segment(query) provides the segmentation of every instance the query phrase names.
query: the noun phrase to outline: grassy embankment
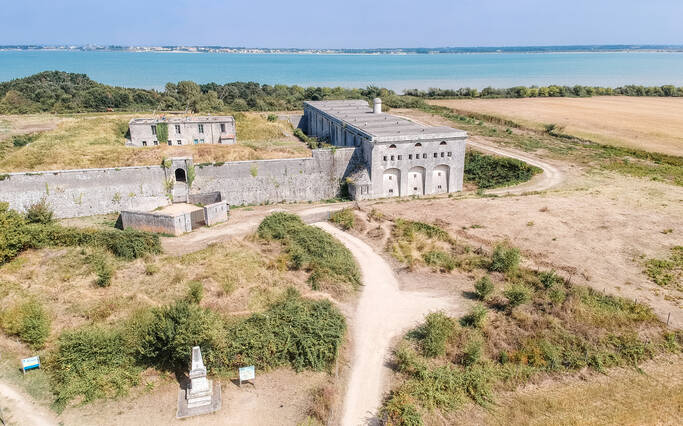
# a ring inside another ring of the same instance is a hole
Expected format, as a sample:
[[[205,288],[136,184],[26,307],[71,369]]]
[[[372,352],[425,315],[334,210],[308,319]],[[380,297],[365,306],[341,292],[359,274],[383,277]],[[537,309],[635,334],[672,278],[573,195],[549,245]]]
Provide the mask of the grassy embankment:
[[[559,126],[549,126],[541,130],[526,127],[512,120],[489,114],[453,110],[444,106],[424,105],[418,109],[427,113],[437,115],[451,122],[453,126],[465,130],[470,134],[483,136],[503,146],[508,146],[530,152],[537,152],[544,156],[582,165],[592,169],[612,171],[626,175],[651,179],[683,186],[683,157],[649,152],[637,149],[606,145],[564,134]]]
[[[553,271],[537,271],[520,266],[520,251],[505,242],[500,244],[489,254],[476,253],[468,246],[453,239],[446,231],[434,225],[397,219],[387,248],[398,261],[412,268],[430,268],[436,273],[450,273],[456,269],[477,277],[470,295],[479,300],[468,314],[460,318],[451,318],[442,313],[433,313],[427,316],[425,323],[408,334],[395,351],[395,368],[399,375],[399,383],[385,403],[383,413],[391,424],[421,424],[426,419],[447,419],[470,402],[486,407],[494,407],[496,394],[515,389],[541,375],[556,377],[586,368],[599,372],[615,367],[637,366],[644,361],[665,353],[680,353],[683,335],[666,329],[647,306],[597,292],[585,287],[572,285],[571,280],[560,277]]]
[[[282,121],[269,121],[259,113],[235,113],[238,143],[230,146],[208,145],[169,146],[165,145],[137,148],[124,146],[124,140],[128,127],[128,122],[133,115],[109,113],[61,116],[56,129],[20,135],[9,136],[0,140],[0,172],[104,167],[115,167],[160,164],[163,158],[180,155],[192,155],[196,163],[300,157],[310,156],[310,151],[292,135],[291,125]],[[18,126],[21,116],[7,121],[9,127]]]
[[[265,238],[214,245],[195,253],[175,258],[158,253],[158,237],[143,233],[136,234],[115,230],[85,230],[58,226],[49,222],[28,224],[25,217],[5,210],[0,213],[0,234],[11,237],[0,240],[0,247],[6,255],[0,267],[0,329],[9,337],[0,348],[4,356],[15,359],[28,353],[29,345],[37,349],[46,366],[30,381],[30,391],[37,397],[54,399],[56,409],[62,409],[75,399],[86,403],[95,399],[124,395],[136,385],[155,386],[154,374],[141,374],[143,370],[172,373],[186,370],[190,346],[201,345],[210,373],[229,378],[237,366],[251,364],[262,370],[283,366],[299,370],[327,371],[336,358],[345,332],[345,319],[329,301],[307,299],[299,295],[318,285],[344,292],[358,285],[357,266],[342,245],[319,229],[305,226],[293,218],[276,215],[265,220],[259,231]],[[115,248],[95,238],[83,239],[82,235],[98,235],[117,232]],[[45,244],[19,245],[37,233],[45,238]],[[305,269],[312,278],[306,283],[300,272],[287,272],[291,269]],[[128,256],[129,250],[118,249],[140,245],[145,249]],[[106,265],[107,283],[101,285],[101,264]],[[284,251],[270,240],[280,238]]]

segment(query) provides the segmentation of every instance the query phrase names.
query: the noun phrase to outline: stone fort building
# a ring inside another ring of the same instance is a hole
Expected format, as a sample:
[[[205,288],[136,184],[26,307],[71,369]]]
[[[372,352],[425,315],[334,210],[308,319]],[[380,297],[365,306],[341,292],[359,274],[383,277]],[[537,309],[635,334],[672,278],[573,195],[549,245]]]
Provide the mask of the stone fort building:
[[[314,101],[304,102],[304,116],[301,125],[309,136],[313,136],[336,146],[357,148],[365,166],[354,171],[349,177],[349,189],[353,198],[358,199],[449,193],[462,190],[466,132],[448,127],[428,127],[399,116],[383,113],[381,109],[381,100],[376,98],[372,109],[365,100]]]
[[[197,116],[167,117],[163,116],[159,118],[132,118],[129,123],[130,139],[126,144],[130,146],[142,147],[162,144],[175,145],[220,144],[234,144],[236,140],[235,122],[233,116]],[[160,141],[157,136],[157,130],[160,125],[166,125],[168,130],[167,139]]]

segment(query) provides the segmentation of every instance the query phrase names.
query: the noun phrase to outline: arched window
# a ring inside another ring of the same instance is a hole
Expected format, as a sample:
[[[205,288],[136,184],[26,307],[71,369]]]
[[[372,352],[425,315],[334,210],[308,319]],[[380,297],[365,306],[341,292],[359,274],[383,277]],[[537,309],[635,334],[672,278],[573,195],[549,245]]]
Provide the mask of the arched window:
[[[175,170],[175,180],[178,182],[186,182],[186,177],[185,170],[181,168],[179,168]]]
[[[418,142],[418,143],[415,144],[415,147],[422,147],[422,144]]]
[[[448,144],[444,141],[443,141],[439,144],[442,145],[446,145]]]
[[[392,144],[388,147],[391,149],[395,149],[396,147],[396,145],[394,144]]]

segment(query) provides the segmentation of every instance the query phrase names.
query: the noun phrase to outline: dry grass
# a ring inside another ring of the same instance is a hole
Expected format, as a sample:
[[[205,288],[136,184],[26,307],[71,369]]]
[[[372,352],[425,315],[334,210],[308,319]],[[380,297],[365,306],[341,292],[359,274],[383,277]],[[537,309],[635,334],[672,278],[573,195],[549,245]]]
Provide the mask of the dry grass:
[[[543,98],[472,100],[440,100],[428,101],[432,104],[449,107],[460,111],[489,114],[512,120],[526,126],[542,130],[544,124],[554,123],[564,127],[564,133],[605,144],[635,148],[653,152],[683,156],[683,98],[619,97],[608,97],[576,98]]]
[[[291,126],[285,122],[268,122],[264,116],[254,113],[237,113],[237,130],[238,144],[230,146],[211,145],[191,146],[162,146],[138,148],[124,146],[124,137],[128,122],[134,114],[91,114],[68,116],[57,118],[45,115],[28,116],[25,123],[13,116],[0,117],[0,129],[6,129],[7,134],[29,133],[53,126],[58,122],[56,129],[44,131],[35,142],[21,148],[11,147],[6,139],[0,150],[0,171],[25,171],[104,167],[116,167],[160,164],[165,156],[193,155],[195,163],[301,157],[311,156],[305,145],[292,136]]]
[[[502,397],[493,410],[485,410],[478,407],[463,411],[457,418],[480,424],[511,425],[570,425],[603,424],[635,425],[658,424],[677,424],[683,414],[683,371],[680,367],[681,357],[675,357],[669,360],[663,359],[649,362],[641,367],[644,374],[632,369],[615,369],[604,375],[591,374],[588,378],[582,375],[561,381],[551,381],[537,385],[531,385]]]
[[[161,255],[128,262],[107,255],[107,261],[116,268],[110,287],[100,288],[95,285],[96,275],[88,260],[90,249],[73,248],[30,250],[0,268],[0,306],[9,306],[18,300],[34,297],[47,308],[53,320],[51,339],[57,336],[61,330],[89,323],[111,323],[124,318],[140,307],[167,304],[187,295],[189,281],[200,281],[205,289],[202,305],[224,314],[243,313],[262,310],[287,288],[294,285],[303,293],[309,288],[297,274],[278,270],[271,265],[271,259],[278,255],[264,253],[257,247],[241,240],[212,245],[192,254],[179,257]]]

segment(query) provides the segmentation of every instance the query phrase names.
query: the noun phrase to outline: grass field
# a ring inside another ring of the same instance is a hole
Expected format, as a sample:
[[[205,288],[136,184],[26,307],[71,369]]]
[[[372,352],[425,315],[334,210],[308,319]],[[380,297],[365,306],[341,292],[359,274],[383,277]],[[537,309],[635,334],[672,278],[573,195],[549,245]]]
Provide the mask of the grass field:
[[[525,126],[542,130],[545,124],[554,124],[564,127],[563,133],[600,143],[614,145],[679,156],[683,156],[683,98],[621,97],[594,97],[590,98],[542,98],[463,100],[433,100],[428,103],[448,107],[461,112],[471,112],[492,115],[511,120]]]
[[[269,122],[261,113],[236,113],[237,144],[230,146],[209,145],[193,146],[163,146],[138,148],[124,146],[124,136],[128,127],[127,123],[134,115],[109,113],[111,114],[83,114],[67,116],[34,115],[28,116],[0,116],[0,171],[27,171],[103,167],[113,167],[160,164],[164,157],[192,155],[196,163],[207,162],[303,157],[310,156],[310,150],[293,136],[291,126],[285,122]],[[26,146],[16,147],[13,142],[12,135],[37,133],[37,138]]]

